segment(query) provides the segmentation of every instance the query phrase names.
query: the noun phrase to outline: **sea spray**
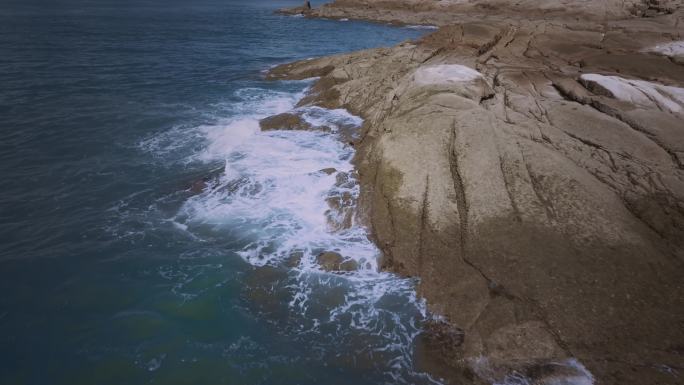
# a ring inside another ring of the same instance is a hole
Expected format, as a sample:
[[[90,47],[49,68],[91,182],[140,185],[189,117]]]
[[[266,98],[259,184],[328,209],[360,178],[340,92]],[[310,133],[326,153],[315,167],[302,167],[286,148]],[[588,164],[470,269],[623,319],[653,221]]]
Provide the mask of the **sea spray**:
[[[367,230],[353,219],[344,225],[335,226],[330,201],[344,196],[354,203],[360,194],[352,163],[354,148],[340,139],[357,136],[362,120],[344,110],[329,110],[317,107],[294,107],[301,94],[251,90],[240,90],[243,101],[235,107],[236,115],[215,125],[205,125],[197,128],[204,136],[203,149],[189,156],[195,162],[225,161],[224,172],[212,181],[202,192],[186,199],[172,219],[179,229],[199,238],[225,233],[241,241],[240,257],[255,268],[254,293],[264,291],[268,297],[286,299],[290,320],[285,329],[301,338],[318,341],[321,359],[357,366],[369,365],[385,373],[391,383],[433,383],[438,381],[415,370],[413,364],[414,339],[421,333],[420,323],[426,316],[425,303],[416,297],[414,281],[378,270],[379,249],[368,239]],[[261,118],[289,111],[300,114],[307,123],[315,127],[325,127],[325,131],[260,131],[258,122]],[[332,251],[355,261],[359,269],[343,272],[324,272],[315,258],[324,251]],[[267,314],[274,306],[264,304]],[[336,345],[345,347],[344,351],[333,349]]]

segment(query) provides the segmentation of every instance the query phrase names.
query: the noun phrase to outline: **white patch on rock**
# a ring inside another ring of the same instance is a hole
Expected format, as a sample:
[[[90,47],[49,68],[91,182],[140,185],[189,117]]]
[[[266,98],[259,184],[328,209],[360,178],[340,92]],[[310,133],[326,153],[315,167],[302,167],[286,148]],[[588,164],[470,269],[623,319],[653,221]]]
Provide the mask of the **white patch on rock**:
[[[596,88],[603,89],[610,96],[618,100],[631,103],[640,107],[647,108],[656,108],[674,113],[681,113],[684,109],[684,88],[672,87],[646,81],[627,79],[616,76],[608,76],[596,74],[583,74],[580,78],[583,84]]]
[[[410,25],[405,28],[420,30],[435,30],[439,29],[439,27],[435,25]]]
[[[657,45],[647,50],[647,52],[652,52],[661,54],[667,56],[671,57],[678,56],[684,56],[684,41],[677,41],[673,42],[667,43]]]
[[[421,67],[415,72],[414,77],[416,83],[420,85],[439,84],[448,84],[469,82],[483,77],[481,73],[471,68],[461,65],[449,64],[451,65],[436,65]]]

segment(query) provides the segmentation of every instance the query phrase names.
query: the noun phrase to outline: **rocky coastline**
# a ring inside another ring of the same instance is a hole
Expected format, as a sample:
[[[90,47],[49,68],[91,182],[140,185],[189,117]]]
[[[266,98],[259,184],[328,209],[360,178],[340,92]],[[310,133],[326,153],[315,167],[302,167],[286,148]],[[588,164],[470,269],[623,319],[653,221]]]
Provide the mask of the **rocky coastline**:
[[[500,383],[514,372],[537,384],[594,383],[601,384],[676,384],[684,382],[684,76],[684,1],[481,0],[471,1],[385,0],[338,0],[316,9],[298,8],[281,12],[316,17],[359,19],[414,25],[437,25],[438,31],[391,48],[380,48],[281,65],[268,72],[269,80],[319,78],[300,104],[345,109],[365,119],[360,137],[353,140],[361,189],[357,219],[367,224],[383,254],[383,267],[402,275],[420,277],[419,294],[427,299],[430,310],[444,318],[428,326],[421,347],[424,366],[450,383]],[[264,127],[298,128],[298,117],[285,115],[265,120]]]

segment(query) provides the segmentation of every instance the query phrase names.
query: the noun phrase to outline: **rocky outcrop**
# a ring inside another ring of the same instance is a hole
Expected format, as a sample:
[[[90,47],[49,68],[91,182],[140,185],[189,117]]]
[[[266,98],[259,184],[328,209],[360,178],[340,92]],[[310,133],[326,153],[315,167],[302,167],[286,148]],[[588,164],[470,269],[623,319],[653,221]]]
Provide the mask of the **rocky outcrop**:
[[[630,16],[636,16],[648,18],[671,14],[681,7],[681,0],[604,0],[600,1],[582,0],[520,0],[513,2],[509,0],[479,0],[475,1],[453,0],[337,0],[309,10],[306,6],[279,10],[280,13],[290,15],[299,14],[311,17],[319,17],[335,19],[351,19],[377,21],[405,25],[436,25],[440,26],[451,25],[462,15],[502,22],[512,17],[518,19],[522,18],[549,19],[555,18],[604,20]]]
[[[420,21],[445,26],[417,42],[283,65],[270,72],[271,79],[302,79],[314,74],[321,77],[303,103],[335,108],[343,107],[366,119],[356,158],[362,189],[359,218],[367,223],[384,255],[383,266],[403,275],[422,277],[418,292],[427,299],[431,310],[445,318],[453,329],[435,326],[438,344],[427,342],[434,370],[449,378],[478,378],[498,382],[514,370],[550,384],[559,376],[588,378],[582,366],[571,364],[576,357],[601,384],[676,384],[684,374],[684,142],[684,67],[665,55],[653,53],[648,48],[682,39],[682,8],[645,18],[631,16],[630,2],[541,2],[565,6],[536,17],[538,10],[522,18],[519,11],[532,3],[521,2],[512,9],[503,2],[469,2],[467,7],[489,9],[488,15],[442,12],[432,19],[431,7],[461,7],[460,2],[394,1],[337,1],[317,12],[355,12],[383,21],[376,8],[407,16],[409,23]],[[605,8],[599,21],[596,15],[578,21],[576,15],[583,6]],[[569,362],[557,369],[555,362]]]

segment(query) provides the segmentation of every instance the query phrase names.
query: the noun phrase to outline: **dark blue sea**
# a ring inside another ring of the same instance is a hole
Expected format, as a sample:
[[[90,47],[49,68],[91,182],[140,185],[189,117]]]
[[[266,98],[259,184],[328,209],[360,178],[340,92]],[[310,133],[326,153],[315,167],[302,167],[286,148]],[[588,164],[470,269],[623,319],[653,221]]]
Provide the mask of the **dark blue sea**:
[[[343,110],[297,109],[309,121],[331,127],[331,131],[259,131],[258,119],[293,109],[311,81],[264,82],[264,71],[278,63],[391,44],[420,36],[421,30],[366,23],[308,19],[275,15],[276,8],[298,5],[300,1],[174,0],[3,0],[0,4],[0,326],[0,384],[327,384],[426,384],[435,381],[416,365],[416,343],[426,312],[414,292],[415,282],[377,271],[378,250],[368,239],[367,229],[341,212],[331,212],[330,202],[343,200],[351,208],[359,191],[351,164],[355,149],[337,138],[336,129],[360,126],[361,120]],[[322,272],[315,259],[322,251],[334,251],[356,262],[360,269],[345,274]]]

